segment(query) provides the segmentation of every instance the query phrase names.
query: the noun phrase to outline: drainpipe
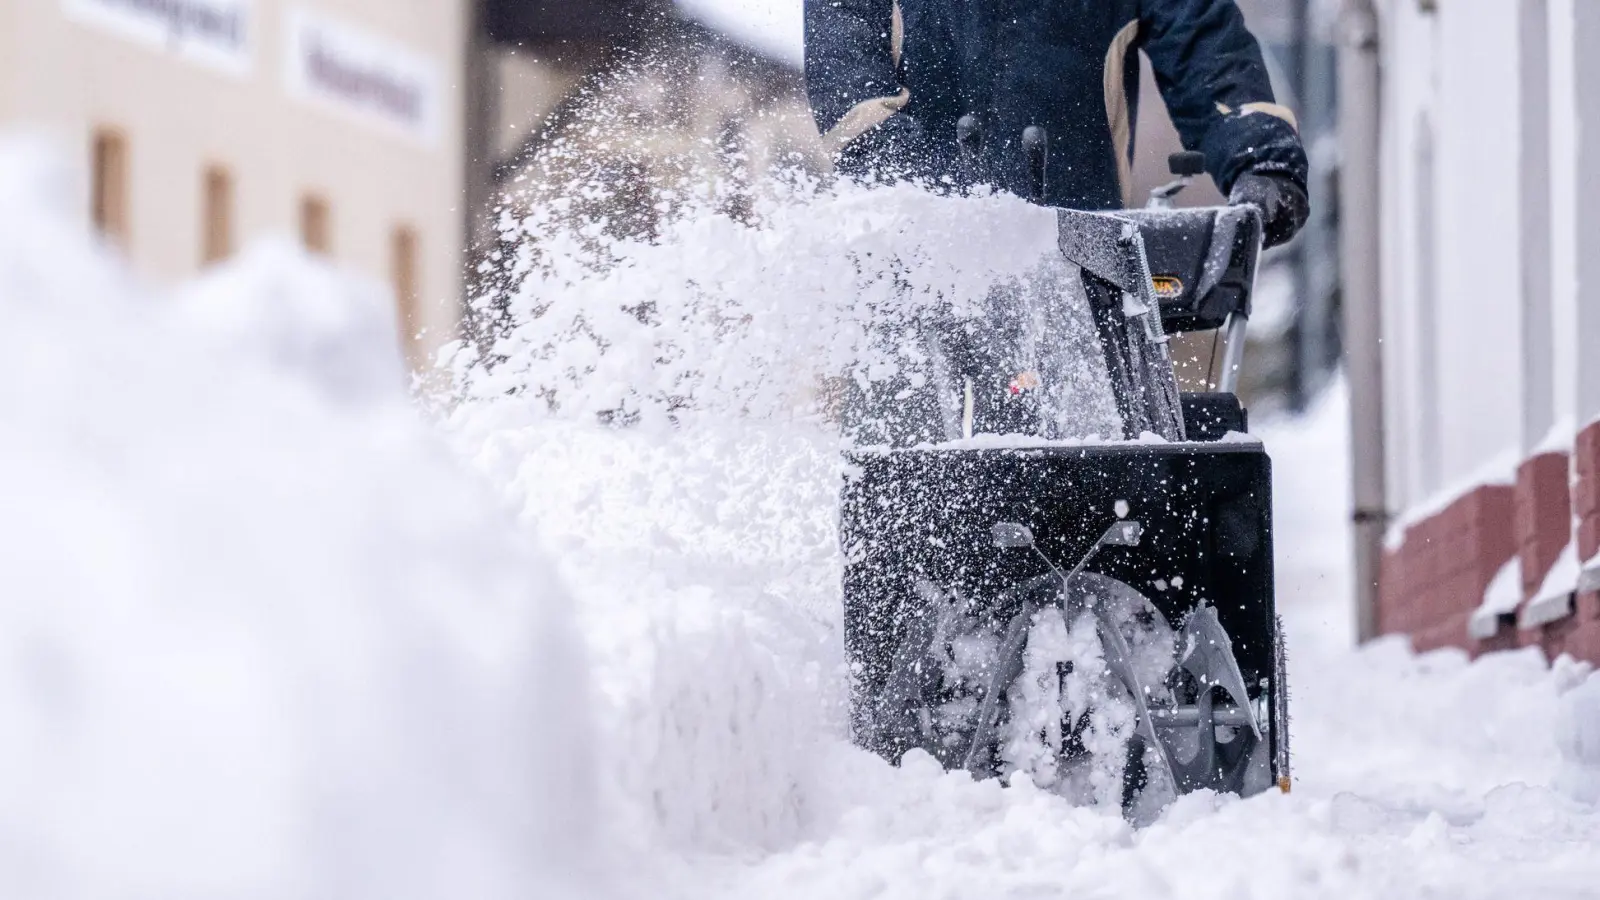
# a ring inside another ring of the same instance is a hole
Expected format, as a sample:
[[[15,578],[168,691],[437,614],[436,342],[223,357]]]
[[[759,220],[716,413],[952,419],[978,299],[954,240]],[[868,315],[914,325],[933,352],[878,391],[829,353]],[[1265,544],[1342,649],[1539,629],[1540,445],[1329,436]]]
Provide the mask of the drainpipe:
[[[466,6],[466,30],[464,52],[464,75],[460,89],[463,114],[463,228],[468,260],[464,267],[467,273],[475,272],[474,254],[482,250],[492,237],[490,212],[497,188],[493,176],[495,163],[493,147],[500,87],[493,43],[490,34],[485,0],[471,0]]]
[[[1339,21],[1340,218],[1345,368],[1350,390],[1352,495],[1357,639],[1364,641],[1377,637],[1378,583],[1387,520],[1385,475],[1381,282],[1379,276],[1380,248],[1379,140],[1381,88],[1378,15],[1373,0],[1344,0]]]

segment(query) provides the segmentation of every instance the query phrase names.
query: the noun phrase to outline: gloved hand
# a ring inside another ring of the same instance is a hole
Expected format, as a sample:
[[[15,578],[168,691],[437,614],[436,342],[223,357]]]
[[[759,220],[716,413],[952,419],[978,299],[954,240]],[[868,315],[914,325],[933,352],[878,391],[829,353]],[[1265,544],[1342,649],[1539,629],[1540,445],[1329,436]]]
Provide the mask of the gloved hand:
[[[1231,205],[1253,204],[1261,211],[1264,227],[1264,246],[1270,248],[1287,242],[1304,226],[1309,214],[1309,202],[1306,190],[1287,174],[1272,172],[1248,172],[1236,178],[1229,199]]]

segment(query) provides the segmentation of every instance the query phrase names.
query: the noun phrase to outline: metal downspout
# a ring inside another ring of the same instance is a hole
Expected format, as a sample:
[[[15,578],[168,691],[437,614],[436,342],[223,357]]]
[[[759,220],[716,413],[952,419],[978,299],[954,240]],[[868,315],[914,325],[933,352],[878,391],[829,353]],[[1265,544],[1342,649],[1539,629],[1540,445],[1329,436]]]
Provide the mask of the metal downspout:
[[[1378,14],[1373,0],[1344,0],[1339,24],[1340,182],[1341,263],[1345,365],[1350,394],[1355,608],[1358,640],[1366,641],[1378,635],[1378,584],[1388,512],[1386,506],[1380,246],[1379,142],[1381,85]]]

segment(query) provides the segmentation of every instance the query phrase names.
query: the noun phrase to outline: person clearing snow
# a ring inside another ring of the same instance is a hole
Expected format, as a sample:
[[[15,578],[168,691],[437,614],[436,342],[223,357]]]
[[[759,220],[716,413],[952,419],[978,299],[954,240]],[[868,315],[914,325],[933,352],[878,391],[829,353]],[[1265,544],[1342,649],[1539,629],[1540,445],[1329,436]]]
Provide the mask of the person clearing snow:
[[[806,79],[814,113],[842,173],[865,181],[910,179],[962,189],[992,187],[1058,210],[1059,254],[1019,283],[995,285],[980,304],[959,296],[885,338],[924,344],[925,369],[844,388],[841,419],[858,448],[843,496],[842,539],[852,550],[845,580],[846,638],[856,676],[854,722],[857,741],[895,762],[919,751],[979,777],[1028,773],[1037,785],[1079,796],[1088,770],[1100,773],[1087,796],[1146,820],[1173,796],[1204,789],[1249,795],[1289,786],[1286,681],[1270,575],[1269,469],[1234,394],[1258,253],[1293,236],[1307,216],[1306,159],[1291,111],[1275,103],[1260,50],[1232,0],[967,4],[946,0],[818,0],[806,3]],[[1188,151],[1171,159],[1177,181],[1153,194],[1149,211],[1120,212],[1127,201],[1139,49],[1149,54]],[[1228,351],[1213,393],[1179,396],[1166,335],[1215,329],[1228,333]],[[947,672],[960,622],[999,644],[980,672]],[[1231,198],[1230,208],[1173,211],[1170,198],[1206,169]],[[1083,414],[1102,394],[1067,376],[1098,354],[1116,411],[1088,428]],[[1078,441],[1072,450],[1017,449],[1015,438]],[[1010,443],[967,445],[976,435],[1001,436]],[[1073,311],[1093,322],[1075,329]]]
[[[1205,167],[1231,202],[1253,204],[1262,211],[1268,248],[1289,240],[1307,220],[1307,161],[1292,110],[1276,103],[1260,49],[1233,0],[1012,0],[980,4],[940,0],[805,0],[805,64],[808,93],[816,121],[843,174],[861,177],[914,177],[963,186],[987,184],[1058,207],[1113,210],[1129,204],[1139,77],[1138,49],[1147,53],[1185,148],[1205,155]],[[1033,185],[1024,133],[1032,130],[1046,139],[1056,157],[1047,183]]]

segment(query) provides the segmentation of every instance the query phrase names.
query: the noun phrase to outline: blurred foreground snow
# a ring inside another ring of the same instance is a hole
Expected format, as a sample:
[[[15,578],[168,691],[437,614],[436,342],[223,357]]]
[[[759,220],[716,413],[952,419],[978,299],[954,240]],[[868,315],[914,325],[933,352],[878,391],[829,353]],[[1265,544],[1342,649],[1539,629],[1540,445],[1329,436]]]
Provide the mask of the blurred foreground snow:
[[[1187,797],[1146,830],[1026,787],[1005,790],[916,760],[897,770],[849,746],[844,730],[835,503],[841,461],[803,365],[818,322],[800,303],[847,303],[818,292],[832,280],[878,284],[872,265],[924,251],[943,265],[891,276],[940,291],[1018,270],[1031,243],[994,224],[1029,218],[1025,207],[899,197],[909,211],[820,194],[755,238],[714,220],[667,234],[661,246],[616,243],[605,276],[568,266],[518,309],[574,309],[574,329],[523,328],[506,347],[522,357],[477,384],[439,433],[409,406],[381,295],[279,247],[261,248],[171,298],[141,290],[67,219],[65,176],[14,148],[0,151],[0,423],[0,897],[404,897],[831,898],[1592,896],[1600,878],[1600,819],[1592,805],[1600,770],[1600,689],[1583,667],[1520,652],[1469,663],[1454,653],[1415,657],[1395,641],[1348,647],[1342,397],[1333,394],[1311,416],[1261,430],[1276,458],[1280,595],[1290,631],[1297,779],[1293,795]],[[701,412],[642,416],[632,428],[601,427],[593,414],[621,398],[663,396],[691,380]],[[640,316],[612,316],[594,300],[737,314],[666,320],[667,337],[642,335]],[[537,378],[558,379],[567,406],[546,404]],[[650,355],[673,341],[685,356]]]
[[[582,861],[588,808],[583,672],[569,628],[564,592],[482,480],[464,469],[410,405],[382,293],[358,287],[287,248],[261,250],[170,300],[142,290],[69,219],[70,177],[31,144],[0,148],[0,417],[0,887],[5,898],[218,897],[553,897]]]

